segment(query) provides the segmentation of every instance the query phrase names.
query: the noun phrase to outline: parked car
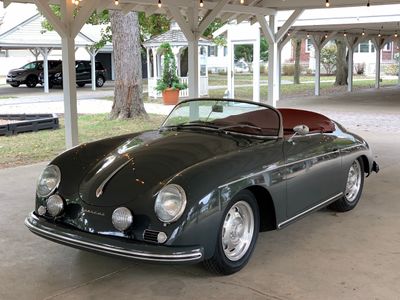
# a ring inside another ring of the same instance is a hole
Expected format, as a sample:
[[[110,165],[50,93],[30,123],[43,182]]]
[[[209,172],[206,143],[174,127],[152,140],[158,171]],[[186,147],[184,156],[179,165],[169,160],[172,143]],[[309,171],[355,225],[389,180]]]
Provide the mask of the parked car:
[[[194,263],[203,261],[207,268],[221,274],[229,274],[239,271],[249,260],[255,247],[259,231],[280,229],[309,214],[326,206],[340,212],[352,210],[359,202],[364,184],[364,176],[379,170],[367,142],[325,116],[313,112],[291,109],[278,109],[259,103],[222,99],[199,99],[182,101],[173,110],[158,130],[130,134],[81,145],[58,156],[45,168],[38,181],[35,209],[25,220],[26,226],[36,235],[73,247],[142,260],[175,263]]]
[[[22,84],[26,84],[27,87],[32,88],[36,87],[39,82],[39,75],[43,70],[43,61],[35,61],[27,64],[17,69],[10,70],[7,76],[6,80],[7,84],[9,84],[13,87],[18,87]],[[55,68],[60,65],[61,65],[61,61],[55,60],[49,60],[48,65],[49,69]]]
[[[237,73],[246,73],[250,72],[250,68],[248,63],[244,61],[236,61],[234,65],[234,72]]]
[[[91,61],[78,60],[80,61],[76,61],[76,83],[79,87],[83,87],[87,84],[91,84],[92,80],[91,75]],[[49,86],[51,89],[54,85],[58,86],[62,86],[63,82],[62,71],[62,65],[60,65],[50,70],[49,71]],[[106,70],[100,62],[96,62],[96,87],[102,87],[106,81]],[[39,77],[40,83],[43,84],[44,80],[44,76],[43,71]]]

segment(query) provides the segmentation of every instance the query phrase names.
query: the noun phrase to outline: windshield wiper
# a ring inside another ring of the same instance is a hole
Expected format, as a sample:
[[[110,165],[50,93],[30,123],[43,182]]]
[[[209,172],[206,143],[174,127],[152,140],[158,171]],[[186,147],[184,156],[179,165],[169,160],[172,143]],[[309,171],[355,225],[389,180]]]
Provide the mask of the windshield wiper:
[[[218,130],[218,127],[214,125],[210,122],[200,121],[193,121],[189,122],[175,125],[164,126],[159,129],[162,130],[172,130],[176,129],[178,130],[184,128],[188,128],[192,127],[206,129]]]

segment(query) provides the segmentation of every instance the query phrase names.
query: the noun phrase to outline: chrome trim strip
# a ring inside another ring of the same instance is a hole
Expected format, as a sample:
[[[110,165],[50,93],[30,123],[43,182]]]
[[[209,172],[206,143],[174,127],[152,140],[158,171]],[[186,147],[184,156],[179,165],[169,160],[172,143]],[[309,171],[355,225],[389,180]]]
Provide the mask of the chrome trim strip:
[[[314,210],[324,206],[326,204],[330,202],[343,195],[343,192],[341,192],[336,195],[306,210],[294,216],[279,224],[278,225],[278,229],[279,229],[286,224]]]
[[[46,237],[69,244],[73,245],[77,245],[84,248],[88,249],[95,250],[115,255],[149,261],[172,262],[183,262],[197,260],[202,258],[202,253],[200,249],[196,249],[192,250],[192,253],[188,253],[182,254],[183,253],[169,254],[155,254],[142,252],[131,250],[127,250],[120,248],[111,247],[106,245],[82,241],[73,238],[60,235],[42,229],[35,226],[30,221],[29,223],[29,216],[24,222],[28,229],[37,234]]]
[[[108,182],[123,168],[133,159],[130,159],[121,165],[110,174],[100,185],[96,190],[96,198],[99,198],[103,193],[105,187]]]

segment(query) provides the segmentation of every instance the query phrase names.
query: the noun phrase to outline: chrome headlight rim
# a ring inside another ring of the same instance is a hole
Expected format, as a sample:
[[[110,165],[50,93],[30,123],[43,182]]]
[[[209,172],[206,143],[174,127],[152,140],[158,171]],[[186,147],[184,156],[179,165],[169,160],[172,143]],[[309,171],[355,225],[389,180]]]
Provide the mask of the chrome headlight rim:
[[[161,189],[157,195],[154,206],[154,210],[157,217],[160,221],[166,224],[170,224],[176,222],[183,214],[186,208],[187,203],[187,199],[185,191],[180,185],[176,184],[167,184]],[[164,191],[170,187],[172,187],[177,189],[181,197],[181,205],[180,209],[176,215],[173,218],[169,219],[163,219],[159,214],[157,211],[157,203],[161,201],[161,196]]]
[[[59,167],[55,165],[48,165],[42,172],[38,180],[37,185],[36,193],[38,197],[46,198],[53,194],[58,188],[60,184],[61,180],[61,172]],[[50,168],[52,168],[55,172],[57,176],[56,184],[54,186],[48,193],[44,194],[40,194],[39,191],[39,185],[45,171]]]

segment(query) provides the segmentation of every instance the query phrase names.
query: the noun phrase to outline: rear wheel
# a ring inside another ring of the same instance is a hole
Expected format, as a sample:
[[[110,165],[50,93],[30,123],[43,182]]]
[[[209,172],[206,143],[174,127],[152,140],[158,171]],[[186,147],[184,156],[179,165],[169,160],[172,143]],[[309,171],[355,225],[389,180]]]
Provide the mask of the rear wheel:
[[[16,88],[20,86],[20,84],[18,83],[13,83],[9,85],[13,86],[12,87]]]
[[[36,87],[36,86],[38,83],[38,78],[34,76],[30,76],[26,79],[26,83],[27,87],[32,88]]]
[[[230,204],[225,211],[222,222],[220,226],[217,243],[214,255],[209,259],[203,262],[206,268],[215,273],[223,275],[228,275],[236,272],[243,268],[248,263],[253,251],[257,240],[259,229],[259,214],[257,202],[252,193],[245,190],[237,194],[232,200]]]
[[[363,187],[364,179],[364,168],[362,159],[359,158],[354,161],[350,167],[348,174],[346,185],[343,197],[331,204],[330,207],[332,209],[339,212],[345,212],[353,209],[358,203],[361,196]]]
[[[85,85],[85,83],[78,83],[76,84],[80,87],[84,87]]]

